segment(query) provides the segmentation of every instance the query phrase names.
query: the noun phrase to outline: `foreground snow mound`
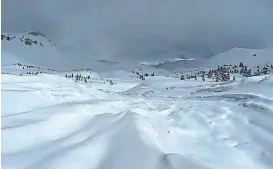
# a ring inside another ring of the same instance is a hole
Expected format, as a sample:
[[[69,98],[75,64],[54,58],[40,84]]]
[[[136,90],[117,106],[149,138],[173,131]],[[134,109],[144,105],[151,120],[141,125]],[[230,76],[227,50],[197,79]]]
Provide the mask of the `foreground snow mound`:
[[[161,147],[157,145],[157,138],[151,139],[157,134],[149,129],[149,125],[143,116],[130,107],[139,102],[130,99],[128,102],[116,96],[107,95],[104,99],[100,98],[106,95],[97,88],[107,87],[100,84],[92,84],[93,88],[89,89],[84,86],[69,80],[52,75],[28,76],[3,75],[2,87],[3,98],[2,117],[2,152],[3,168],[42,168],[46,169],[51,168],[92,168],[111,169],[115,168],[119,169],[136,168],[153,169],[163,168],[172,169],[184,167],[189,168],[203,169],[207,168],[196,159],[185,157],[178,154],[167,154],[161,151]],[[10,100],[19,103],[16,107],[12,106]]]
[[[273,126],[271,122],[273,115],[273,91],[271,90],[273,79],[271,75],[247,78],[227,83],[203,82],[196,80],[181,81],[175,78],[158,76],[142,82],[135,80],[125,80],[113,73],[115,84],[104,83],[100,78],[92,79],[92,83],[85,83],[64,78],[64,74],[56,71],[54,75],[43,74],[34,76],[23,76],[7,74],[2,74],[2,153],[2,168],[7,169],[34,169],[38,168],[45,169],[73,168],[82,169],[182,169],[210,169],[214,168],[221,169],[270,169],[273,165],[273,157],[271,153],[273,149]]]

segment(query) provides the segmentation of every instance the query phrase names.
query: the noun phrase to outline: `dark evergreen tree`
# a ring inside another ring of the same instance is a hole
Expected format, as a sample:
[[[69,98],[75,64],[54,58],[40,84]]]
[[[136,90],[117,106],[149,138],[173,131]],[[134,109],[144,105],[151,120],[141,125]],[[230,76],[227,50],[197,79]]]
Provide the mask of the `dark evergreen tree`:
[[[246,77],[251,77],[252,75],[251,69],[248,69],[246,75]]]
[[[205,81],[205,73],[203,73],[202,76],[202,81]]]
[[[269,74],[271,72],[270,68],[268,64],[266,64],[263,69],[261,73],[265,74]]]

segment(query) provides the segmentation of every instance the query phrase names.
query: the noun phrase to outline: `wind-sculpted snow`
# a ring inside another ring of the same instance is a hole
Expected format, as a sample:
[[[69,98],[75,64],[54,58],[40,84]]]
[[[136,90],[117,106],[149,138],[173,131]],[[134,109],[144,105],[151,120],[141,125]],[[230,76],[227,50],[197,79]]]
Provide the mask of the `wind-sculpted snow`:
[[[176,78],[156,76],[142,82],[126,78],[122,79],[123,71],[108,74],[104,73],[104,77],[114,75],[115,85],[110,85],[102,80],[99,73],[94,75],[92,83],[77,82],[63,77],[63,72],[55,72],[54,75],[43,74],[35,76],[25,76],[2,74],[2,168],[7,169],[58,169],[62,168],[73,169],[184,169],[269,169],[273,167],[273,127],[272,123],[273,113],[273,106],[272,76],[257,77],[233,81],[229,83],[203,82],[199,80],[190,80],[182,81]]]

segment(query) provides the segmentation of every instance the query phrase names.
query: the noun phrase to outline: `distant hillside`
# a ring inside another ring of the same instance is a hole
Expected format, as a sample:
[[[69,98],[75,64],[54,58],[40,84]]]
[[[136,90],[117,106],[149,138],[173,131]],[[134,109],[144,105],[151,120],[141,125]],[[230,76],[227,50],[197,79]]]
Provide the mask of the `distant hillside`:
[[[252,49],[238,48],[234,48],[230,50],[229,51],[218,54],[212,57],[204,63],[204,66],[207,67],[215,67],[215,65],[224,64],[238,64],[241,62],[242,62],[247,65],[252,66],[254,66],[260,64],[273,63],[273,49],[267,48],[269,49]]]
[[[205,58],[191,59],[183,59],[171,61],[169,61],[155,65],[153,65],[153,67],[168,70],[174,72],[184,71],[186,70],[200,68],[214,68],[218,66],[219,65],[229,64],[236,65],[242,62],[247,65],[252,66],[259,65],[263,65],[267,63],[273,63],[273,49],[252,49],[236,48],[231,49],[231,50],[215,55],[210,58],[204,59]]]
[[[131,73],[134,71],[143,74],[147,73],[152,74],[154,71],[156,75],[161,74],[169,74],[166,70],[159,69],[151,66],[132,62],[128,62],[124,63],[120,62],[115,62],[104,60],[97,60],[89,58],[78,56],[69,57],[60,51],[58,49],[43,33],[39,32],[25,32],[23,33],[1,33],[2,45],[2,65],[9,64],[14,64],[21,63],[25,64],[38,66],[46,68],[51,68],[57,70],[69,71],[76,69],[90,69],[96,72],[111,72],[114,74],[116,73],[112,71],[126,71]]]
[[[153,67],[163,69],[174,72],[175,71],[184,71],[186,69],[191,69],[200,68],[204,61],[204,59],[181,59],[179,60],[173,61],[169,61],[155,65],[153,65]]]

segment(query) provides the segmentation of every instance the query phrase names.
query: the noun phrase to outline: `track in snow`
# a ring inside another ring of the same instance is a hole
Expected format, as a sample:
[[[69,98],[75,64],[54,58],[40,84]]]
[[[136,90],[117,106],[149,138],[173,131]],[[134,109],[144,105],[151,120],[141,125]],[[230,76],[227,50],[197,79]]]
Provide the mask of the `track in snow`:
[[[111,86],[99,82],[88,85],[78,84],[66,79],[51,75],[45,75],[24,77],[11,75],[2,75],[2,106],[2,167],[16,169],[26,168],[31,169],[39,168],[44,169],[66,168],[123,169],[133,168],[154,169],[181,168],[204,169],[214,168],[221,169],[238,168],[259,169],[272,168],[273,136],[273,127],[270,123],[272,116],[272,91],[255,92],[257,87],[268,87],[266,81],[257,83],[247,82],[243,84],[239,83],[221,84],[216,85],[210,82],[182,81],[171,78],[159,77],[141,84],[137,81],[128,83],[120,79],[117,85]],[[226,90],[217,90],[222,87]],[[253,94],[248,94],[250,89]]]

